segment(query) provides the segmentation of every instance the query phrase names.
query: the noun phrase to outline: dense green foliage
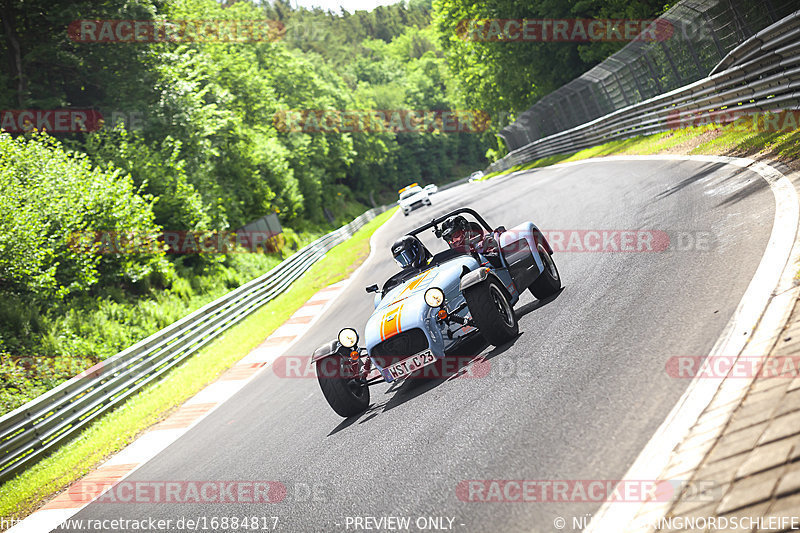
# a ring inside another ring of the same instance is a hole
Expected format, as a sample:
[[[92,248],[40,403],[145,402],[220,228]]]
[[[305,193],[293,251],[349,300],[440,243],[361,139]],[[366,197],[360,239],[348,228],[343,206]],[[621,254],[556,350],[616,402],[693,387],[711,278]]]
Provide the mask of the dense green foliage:
[[[65,153],[53,139],[44,135],[35,135],[30,142],[0,132],[0,230],[0,241],[3,253],[0,259],[0,282],[6,291],[33,292],[46,297],[59,297],[71,292],[86,291],[95,285],[136,284],[155,275],[164,274],[167,269],[162,253],[144,254],[92,254],[81,252],[77,237],[89,226],[114,231],[153,233],[157,231],[148,196],[139,196],[129,176],[116,169],[103,170],[92,167],[85,156]]]
[[[625,42],[537,42],[533,41],[499,42],[464,39],[458,25],[464,20],[497,18],[506,19],[653,19],[665,11],[668,5],[664,0],[539,0],[528,2],[512,0],[434,0],[435,22],[451,68],[465,87],[468,105],[478,106],[492,114],[507,112],[514,114],[524,111],[542,97],[575,78],[624,46]]]
[[[429,7],[423,4],[399,5],[343,16],[317,11],[294,10],[284,3],[258,5],[243,0],[225,7],[215,0],[8,1],[3,15],[12,23],[0,43],[11,67],[0,79],[0,109],[93,108],[101,111],[107,126],[126,120],[127,135],[105,131],[91,135],[71,135],[69,148],[87,152],[95,165],[113,165],[130,173],[136,185],[155,198],[156,223],[173,229],[234,228],[275,210],[284,223],[296,228],[344,219],[329,198],[343,196],[346,201],[364,204],[395,197],[397,188],[411,181],[444,182],[485,164],[488,135],[462,134],[286,133],[276,128],[275,114],[285,110],[416,109],[458,109],[464,102],[450,74],[430,24]],[[72,40],[66,29],[71,22],[83,20],[280,20],[286,29],[281,39],[239,43],[211,42],[97,43]],[[14,61],[16,47],[20,48],[20,63]]]
[[[50,136],[39,134],[17,139],[0,132],[0,269],[0,411],[4,412],[37,395],[98,361],[123,349],[204,304],[264,272],[281,260],[275,255],[241,253],[207,258],[184,256],[171,260],[157,247],[146,253],[87,253],[86,228],[123,233],[156,234],[160,228],[155,224],[154,199],[135,187],[129,174],[109,165],[106,169],[91,165],[86,155],[66,151]]]
[[[214,0],[8,0],[1,3],[0,48],[6,67],[0,70],[0,110],[94,109],[106,120],[99,131],[43,134],[36,132],[0,134],[0,409],[4,411],[138,340],[274,265],[281,255],[247,254],[224,255],[96,254],[76,246],[76,236],[102,231],[153,235],[162,230],[183,231],[229,230],[272,212],[279,214],[288,242],[296,245],[355,217],[370,205],[396,199],[396,190],[412,181],[444,183],[486,165],[485,151],[494,141],[491,133],[387,132],[318,133],[284,131],[276,117],[290,110],[443,110],[463,108],[464,98],[447,66],[431,21],[430,3],[401,4],[353,14],[292,9],[288,3],[230,2],[222,4]],[[71,22],[85,20],[127,20],[150,21],[213,20],[264,21],[279,20],[286,30],[278,38],[249,42],[168,42],[122,43],[83,42],[67,31]]]

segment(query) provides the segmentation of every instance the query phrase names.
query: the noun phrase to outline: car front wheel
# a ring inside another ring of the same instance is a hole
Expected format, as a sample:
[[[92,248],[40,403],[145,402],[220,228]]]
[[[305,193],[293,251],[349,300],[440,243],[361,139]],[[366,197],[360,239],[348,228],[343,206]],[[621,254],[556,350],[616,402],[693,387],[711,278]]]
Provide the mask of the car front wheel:
[[[464,290],[464,295],[474,323],[488,342],[494,346],[498,346],[511,341],[518,335],[518,323],[512,307],[502,288],[496,280],[491,278],[479,284]]]
[[[353,373],[348,367],[348,363],[344,358],[337,356],[322,359],[316,362],[317,377],[324,396],[331,407],[336,413],[345,418],[362,413],[368,408],[370,401],[370,389],[349,375]]]

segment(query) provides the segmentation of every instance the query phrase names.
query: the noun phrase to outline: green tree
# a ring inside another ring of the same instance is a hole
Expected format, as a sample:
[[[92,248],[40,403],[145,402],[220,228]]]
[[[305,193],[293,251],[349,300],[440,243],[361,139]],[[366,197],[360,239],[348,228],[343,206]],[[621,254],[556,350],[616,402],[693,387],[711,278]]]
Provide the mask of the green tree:
[[[513,42],[466,40],[462,30],[464,21],[477,19],[630,18],[655,18],[665,10],[663,0],[538,0],[534,2],[517,2],[512,0],[433,0],[435,24],[450,65],[465,89],[467,102],[494,115],[504,112],[518,113],[525,110],[543,96],[579,76],[625,44],[617,42],[597,43],[517,41]]]

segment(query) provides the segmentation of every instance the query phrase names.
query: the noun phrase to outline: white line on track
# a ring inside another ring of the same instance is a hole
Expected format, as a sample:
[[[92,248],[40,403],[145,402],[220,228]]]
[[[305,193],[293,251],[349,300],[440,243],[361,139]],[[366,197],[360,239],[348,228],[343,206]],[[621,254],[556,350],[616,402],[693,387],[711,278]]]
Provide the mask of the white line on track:
[[[773,167],[750,159],[719,156],[654,155],[650,156],[619,156],[591,159],[557,165],[563,167],[591,163],[621,161],[693,161],[725,164],[756,172],[767,182],[775,198],[775,215],[771,235],[757,270],[732,317],[708,357],[726,356],[765,357],[788,319],[800,288],[793,285],[795,266],[800,258],[800,245],[796,242],[800,212],[797,193],[791,181]],[[690,432],[709,405],[728,406],[725,416],[720,416],[721,408],[715,410],[716,422],[712,423],[720,433],[752,381],[741,379],[710,379],[697,376],[633,463],[622,480],[654,480],[669,479],[668,475],[693,471],[716,440],[710,439],[706,445],[693,448],[690,453],[673,454],[674,450]],[[648,525],[664,516],[672,502],[651,502],[640,504],[607,502],[602,506],[585,531],[591,533],[647,532],[654,530]]]
[[[291,349],[305,332],[319,319],[357,275],[375,256],[377,240],[397,215],[396,213],[374,232],[370,239],[370,255],[347,279],[320,290],[309,300],[315,304],[302,306],[290,319],[304,319],[311,317],[310,321],[299,324],[291,323],[282,325],[262,343],[220,377],[184,403],[179,410],[164,422],[153,427],[82,479],[77,481],[43,507],[9,529],[9,533],[44,533],[56,530],[58,526],[92,503],[115,484],[126,478],[182,436],[268,368],[270,363]],[[86,500],[85,488],[92,484],[99,490]],[[103,473],[108,471],[113,472],[112,477]]]

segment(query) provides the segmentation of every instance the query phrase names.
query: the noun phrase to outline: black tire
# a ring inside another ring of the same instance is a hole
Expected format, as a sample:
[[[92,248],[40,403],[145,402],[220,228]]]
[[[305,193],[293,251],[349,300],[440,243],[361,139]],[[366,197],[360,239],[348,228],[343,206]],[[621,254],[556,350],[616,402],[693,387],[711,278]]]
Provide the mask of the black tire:
[[[537,248],[544,264],[544,270],[530,286],[530,291],[536,298],[541,300],[554,295],[561,289],[561,282],[557,267],[551,256],[540,242]]]
[[[477,285],[464,289],[464,295],[474,323],[487,341],[494,346],[499,346],[511,341],[518,335],[518,323],[514,312],[504,291],[498,282],[491,278]]]
[[[370,401],[369,388],[362,385],[352,378],[345,377],[348,373],[344,366],[345,360],[337,355],[316,362],[317,377],[324,396],[331,407],[336,413],[345,418],[362,413],[368,408]],[[339,368],[331,372],[333,364],[340,364]]]

